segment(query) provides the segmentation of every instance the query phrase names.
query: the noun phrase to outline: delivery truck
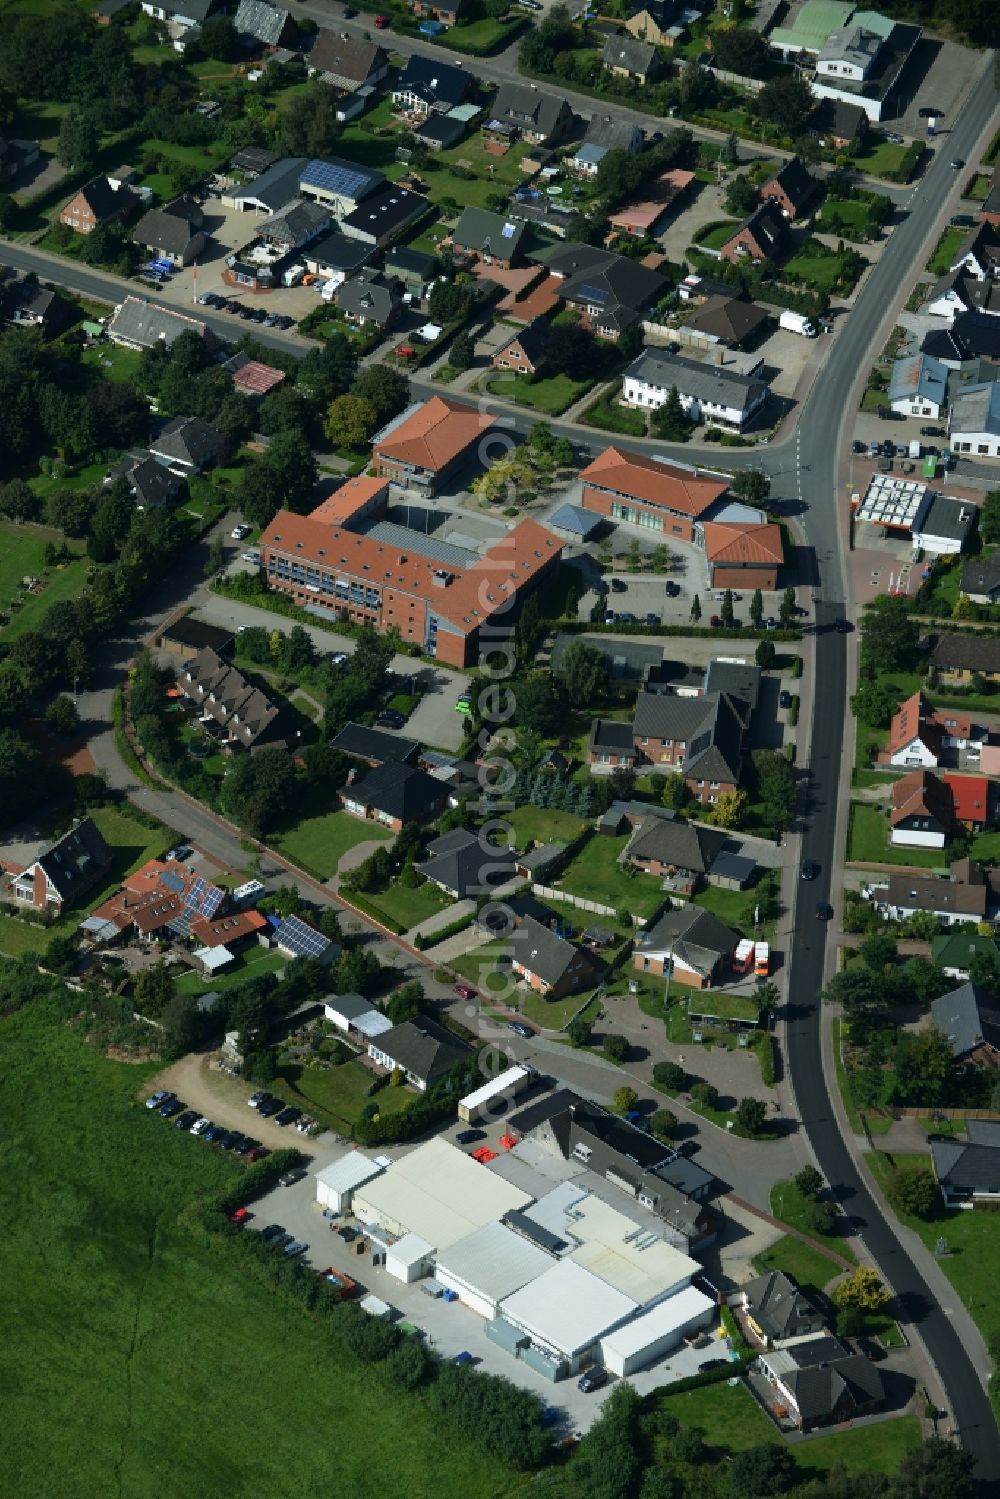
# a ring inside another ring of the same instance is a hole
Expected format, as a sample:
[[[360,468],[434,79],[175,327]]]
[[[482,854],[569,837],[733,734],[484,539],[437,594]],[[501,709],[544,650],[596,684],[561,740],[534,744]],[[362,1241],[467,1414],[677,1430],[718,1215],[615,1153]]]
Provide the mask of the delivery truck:
[[[808,317],[785,308],[781,313],[779,320],[779,327],[793,332],[805,337],[812,338],[817,336],[817,330]]]

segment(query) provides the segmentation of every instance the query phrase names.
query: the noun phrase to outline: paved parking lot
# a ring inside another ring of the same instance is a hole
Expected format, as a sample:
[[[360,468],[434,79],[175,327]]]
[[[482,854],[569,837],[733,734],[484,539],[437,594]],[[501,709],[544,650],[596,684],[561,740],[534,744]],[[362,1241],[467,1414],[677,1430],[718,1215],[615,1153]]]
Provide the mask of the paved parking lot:
[[[403,1284],[372,1263],[370,1253],[357,1254],[355,1245],[346,1245],[316,1204],[313,1174],[289,1188],[277,1188],[255,1205],[251,1231],[276,1222],[310,1246],[304,1260],[317,1270],[332,1266],[349,1274],[364,1292],[372,1292],[390,1306],[396,1314],[423,1329],[428,1346],[445,1359],[467,1350],[485,1371],[504,1376],[537,1393],[545,1404],[559,1411],[559,1429],[584,1433],[596,1418],[614,1383],[590,1395],[579,1392],[575,1377],[554,1385],[486,1339],[484,1320],[461,1303],[431,1298],[420,1287],[428,1282]],[[722,1355],[724,1348],[710,1344],[700,1349],[683,1348],[629,1379],[641,1395],[665,1383],[693,1374],[704,1359]],[[343,1146],[317,1157],[313,1170],[319,1170],[346,1152]],[[406,1147],[392,1147],[392,1156],[398,1158]],[[359,1226],[349,1215],[343,1221]]]
[[[950,42],[940,42],[925,35],[916,47],[903,77],[901,98],[891,104],[898,112],[883,119],[883,125],[909,136],[925,136],[927,122],[919,117],[919,107],[932,106],[942,110],[937,136],[945,135],[945,144],[938,149],[946,149],[947,132],[957,113],[962,100],[979,76],[980,68],[969,64],[973,56],[967,49]]]

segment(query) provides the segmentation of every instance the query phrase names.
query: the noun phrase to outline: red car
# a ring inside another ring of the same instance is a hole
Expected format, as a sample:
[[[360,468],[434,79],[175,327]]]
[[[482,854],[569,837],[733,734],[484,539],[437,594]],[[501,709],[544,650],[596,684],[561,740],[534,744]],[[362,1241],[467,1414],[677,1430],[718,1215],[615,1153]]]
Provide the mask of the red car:
[[[261,1159],[267,1156],[270,1152],[268,1148],[261,1146],[256,1146],[245,1155],[244,1160],[251,1162]]]
[[[374,21],[374,25],[376,29],[387,29],[390,24],[390,17],[380,14],[375,16]]]
[[[235,1210],[229,1216],[229,1221],[236,1226],[242,1226],[249,1221],[250,1215],[249,1210],[244,1207],[240,1207]]]
[[[474,988],[467,984],[459,983],[454,986],[454,992],[460,997],[466,1000],[474,1000],[476,997],[476,992]]]

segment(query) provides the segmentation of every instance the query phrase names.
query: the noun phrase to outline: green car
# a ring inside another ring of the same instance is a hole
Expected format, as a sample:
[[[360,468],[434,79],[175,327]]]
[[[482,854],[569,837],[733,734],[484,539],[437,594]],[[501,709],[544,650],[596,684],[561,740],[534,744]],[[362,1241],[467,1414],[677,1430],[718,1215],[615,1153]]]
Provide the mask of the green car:
[[[471,699],[463,697],[458,700],[455,705],[455,711],[467,715],[472,715],[472,704]]]

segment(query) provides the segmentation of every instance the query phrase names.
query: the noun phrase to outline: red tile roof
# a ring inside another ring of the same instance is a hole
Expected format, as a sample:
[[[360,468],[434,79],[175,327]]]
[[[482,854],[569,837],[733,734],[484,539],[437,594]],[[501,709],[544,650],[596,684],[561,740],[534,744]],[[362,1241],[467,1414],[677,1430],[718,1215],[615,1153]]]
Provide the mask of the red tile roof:
[[[984,776],[945,774],[942,779],[953,799],[955,819],[960,822],[985,826],[989,816],[989,803],[990,781]]]
[[[922,816],[934,819],[947,829],[953,821],[952,798],[948,788],[931,770],[915,770],[896,781],[892,788],[892,806],[890,814],[890,825],[894,828],[909,817]]]
[[[203,917],[197,917],[191,922],[190,931],[192,938],[208,948],[224,945],[265,929],[268,925],[266,918],[255,909],[231,914],[210,921]]]
[[[972,719],[966,715],[957,714],[951,710],[939,711],[918,691],[900,705],[891,722],[888,743],[889,754],[897,754],[917,738],[936,756],[940,754],[942,737],[945,733],[952,738],[968,738],[972,731]]]
[[[754,564],[780,566],[783,560],[783,549],[780,526],[769,523],[748,525],[728,522],[705,522],[704,527],[706,555],[711,563]]]
[[[388,496],[390,481],[386,478],[358,475],[349,479],[310,513],[308,519],[332,525],[345,525],[362,509],[381,495]]]
[[[692,470],[682,469],[640,453],[624,452],[610,446],[581,473],[583,483],[615,491],[693,518],[699,516],[728,490],[726,482]]]
[[[434,396],[417,408],[407,419],[391,430],[383,440],[376,442],[373,452],[379,456],[434,472],[445,467],[459,456],[480,436],[496,425],[497,418],[469,406]]]
[[[287,377],[284,371],[269,366],[259,361],[251,360],[232,373],[231,380],[236,388],[252,395],[264,394],[280,385]]]

